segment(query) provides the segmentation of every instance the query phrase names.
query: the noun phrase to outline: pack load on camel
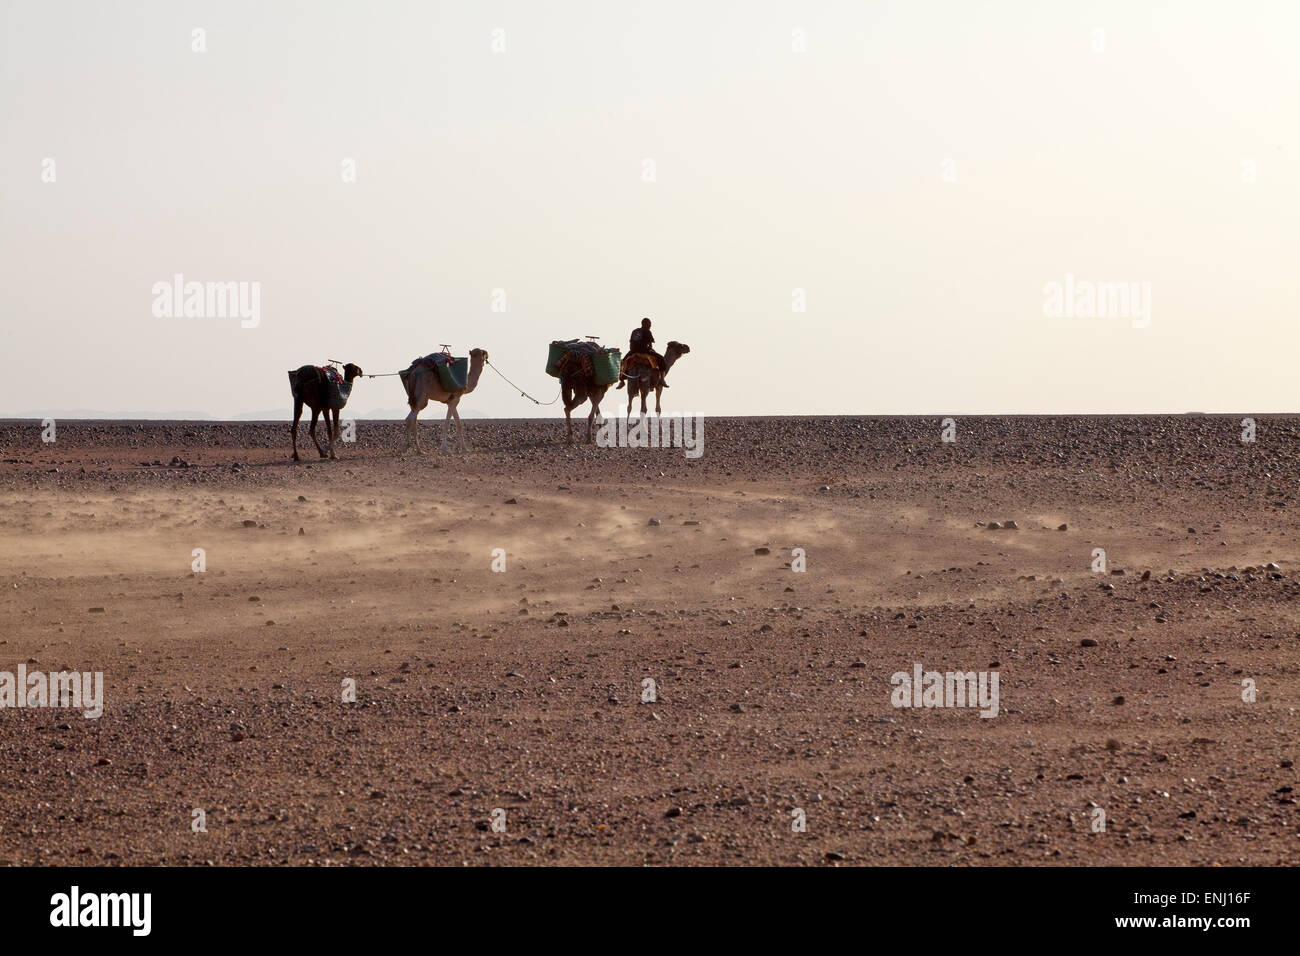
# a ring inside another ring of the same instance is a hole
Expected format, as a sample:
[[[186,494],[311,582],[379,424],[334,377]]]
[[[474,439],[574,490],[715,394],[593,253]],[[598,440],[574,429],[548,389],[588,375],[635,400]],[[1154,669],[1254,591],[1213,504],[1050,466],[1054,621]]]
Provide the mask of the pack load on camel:
[[[296,402],[304,402],[307,398],[305,391],[309,385],[315,387],[319,396],[321,410],[326,409],[342,410],[349,399],[355,376],[346,378],[335,366],[328,365],[319,367],[305,366],[288,372],[291,388],[291,394]],[[311,407],[316,407],[310,401],[306,402]]]
[[[469,361],[468,357],[454,357],[448,351],[433,353],[413,360],[409,368],[398,373],[405,387],[408,375],[427,369],[435,369],[440,383],[445,391],[453,393],[465,390],[468,383]]]
[[[554,341],[550,344],[546,369],[547,374],[557,378],[563,378],[569,373],[576,372],[602,386],[608,386],[617,381],[620,373],[621,354],[618,348],[605,348],[595,341],[572,340]]]

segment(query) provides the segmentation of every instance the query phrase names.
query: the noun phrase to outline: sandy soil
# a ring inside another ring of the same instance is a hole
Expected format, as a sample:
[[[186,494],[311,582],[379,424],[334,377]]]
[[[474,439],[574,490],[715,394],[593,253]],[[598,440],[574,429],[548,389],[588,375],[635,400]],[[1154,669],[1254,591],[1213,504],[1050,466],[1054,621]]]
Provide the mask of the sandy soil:
[[[941,443],[939,419],[708,419],[703,457],[691,461],[679,450],[563,448],[558,421],[468,421],[473,452],[431,455],[399,458],[397,423],[364,423],[336,461],[289,462],[285,424],[61,423],[51,445],[37,423],[0,423],[0,669],[103,671],[106,704],[99,720],[58,708],[0,709],[0,864],[139,864],[1294,864],[1300,839],[1294,769],[1300,677],[1300,417],[1259,417],[1258,441],[1243,445],[1239,417],[959,418],[956,442]],[[989,720],[970,708],[894,708],[891,675],[918,665],[937,671],[998,671],[1001,709]],[[657,701],[641,702],[643,679],[656,681]],[[205,810],[207,833],[191,830],[193,809]],[[1106,549],[1107,571],[1092,571],[1094,548]],[[806,572],[791,569],[793,548],[806,550]],[[341,700],[346,678],[357,681],[356,703]],[[205,550],[206,571],[192,572],[193,549]]]

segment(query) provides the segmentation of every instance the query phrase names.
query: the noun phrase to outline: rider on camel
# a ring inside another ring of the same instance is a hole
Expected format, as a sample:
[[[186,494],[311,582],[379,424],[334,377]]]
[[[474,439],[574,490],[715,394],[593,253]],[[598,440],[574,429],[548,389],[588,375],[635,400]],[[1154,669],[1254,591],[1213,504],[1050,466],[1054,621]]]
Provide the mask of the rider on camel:
[[[621,370],[617,388],[622,389],[627,376],[624,373],[632,356],[639,354],[650,356],[654,369],[660,373],[660,381],[664,388],[670,387],[663,378],[665,367],[663,356],[653,350],[654,337],[651,332],[651,319],[643,318],[639,327],[633,330],[630,336],[628,355],[624,360],[623,369]]]

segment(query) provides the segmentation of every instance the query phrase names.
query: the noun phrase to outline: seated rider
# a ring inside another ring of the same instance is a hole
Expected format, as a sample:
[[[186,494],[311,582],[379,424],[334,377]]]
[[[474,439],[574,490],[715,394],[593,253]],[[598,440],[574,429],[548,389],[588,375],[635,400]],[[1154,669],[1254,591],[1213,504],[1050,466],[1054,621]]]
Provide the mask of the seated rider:
[[[654,337],[651,332],[651,319],[643,318],[640,326],[632,331],[629,342],[629,356],[636,354],[644,354],[650,356],[656,370],[660,372],[660,381],[664,388],[669,387],[663,377],[665,367],[663,356],[653,350]],[[621,373],[617,388],[623,388],[626,376]]]

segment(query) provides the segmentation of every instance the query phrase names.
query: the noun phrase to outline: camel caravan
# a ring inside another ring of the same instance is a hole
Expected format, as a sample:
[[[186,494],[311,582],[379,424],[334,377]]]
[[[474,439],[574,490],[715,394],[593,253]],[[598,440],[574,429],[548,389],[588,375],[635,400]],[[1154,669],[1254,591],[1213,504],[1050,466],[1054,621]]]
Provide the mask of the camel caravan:
[[[558,380],[567,424],[567,444],[573,445],[572,411],[589,401],[586,442],[593,442],[593,422],[600,413],[600,403],[611,386],[628,389],[627,418],[630,422],[634,402],[640,397],[640,420],[646,419],[648,398],[654,392],[656,416],[662,414],[661,398],[667,373],[691,348],[671,340],[662,355],[654,351],[650,320],[645,318],[631,334],[628,355],[622,356],[618,348],[599,346],[595,336],[551,342],[545,372]],[[447,406],[441,448],[444,453],[470,450],[458,406],[462,398],[476,389],[484,366],[491,364],[487,350],[473,347],[467,357],[455,357],[445,344],[442,351],[415,358],[403,371],[379,374],[399,376],[410,411],[405,420],[407,441],[401,453],[425,454],[419,443],[418,415],[433,400]],[[292,460],[299,461],[297,433],[304,405],[311,410],[310,436],[321,458],[336,458],[335,444],[340,438],[340,413],[349,399],[355,380],[366,375],[358,365],[332,361],[324,366],[305,365],[288,372],[294,408],[291,430]],[[323,449],[316,435],[317,421],[323,413],[327,445]]]

